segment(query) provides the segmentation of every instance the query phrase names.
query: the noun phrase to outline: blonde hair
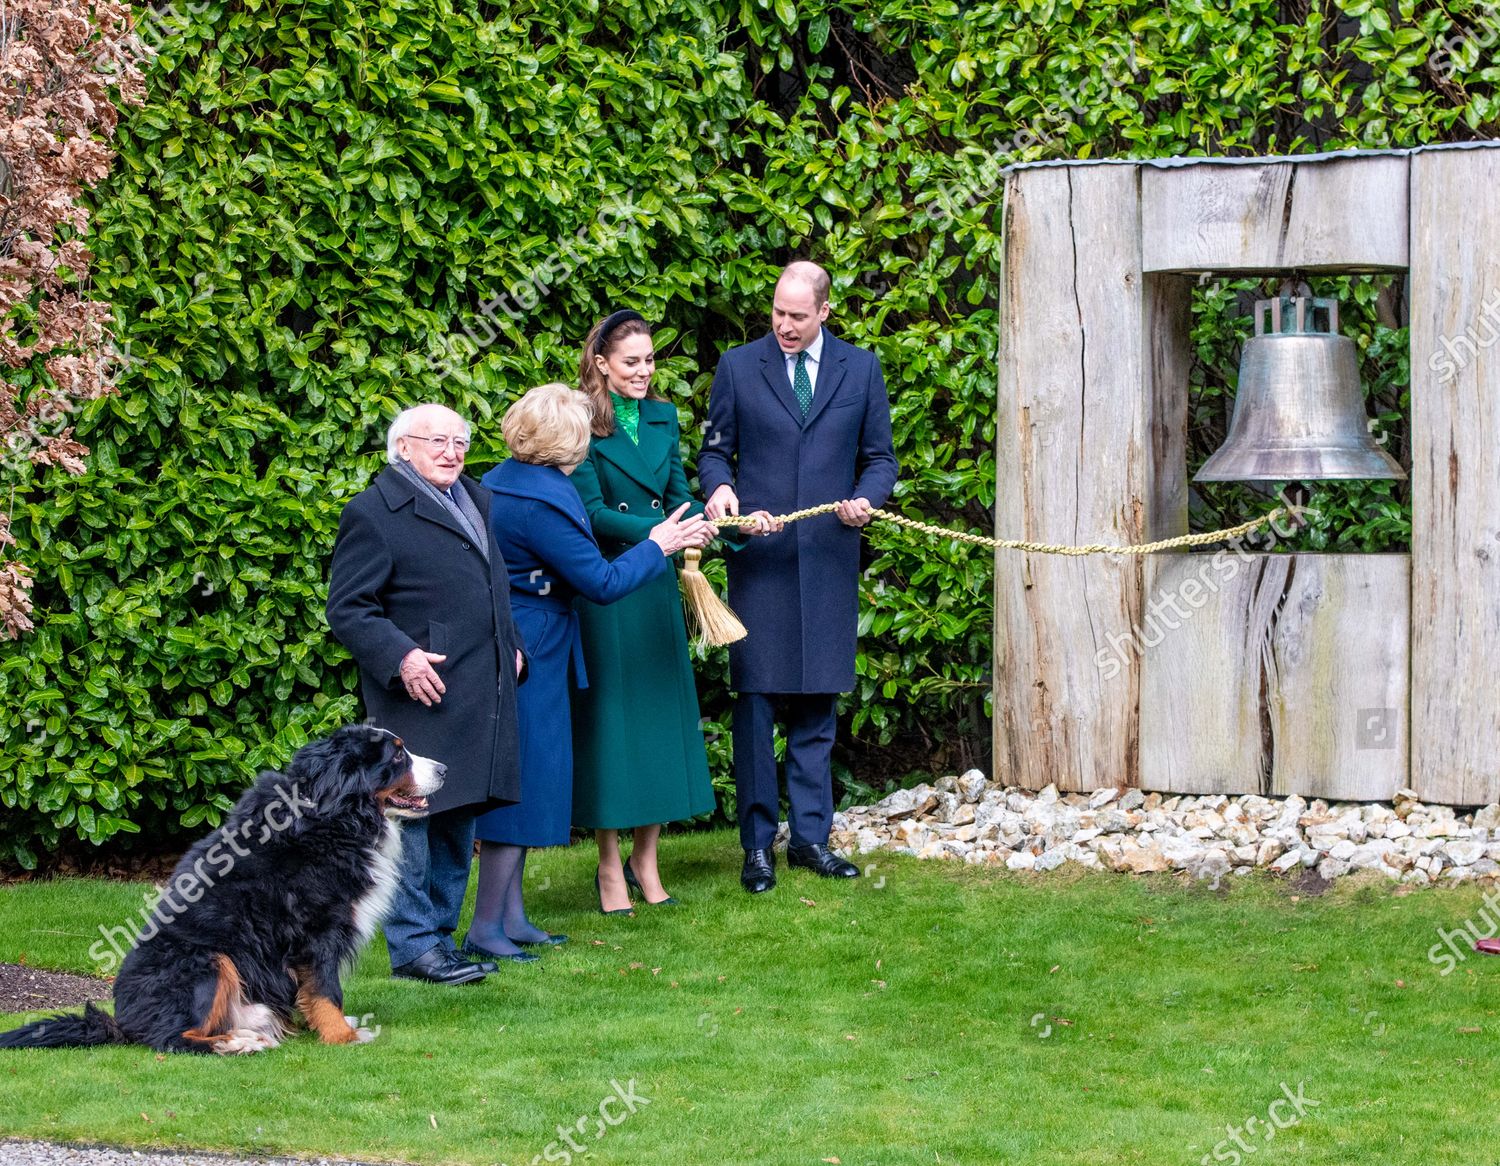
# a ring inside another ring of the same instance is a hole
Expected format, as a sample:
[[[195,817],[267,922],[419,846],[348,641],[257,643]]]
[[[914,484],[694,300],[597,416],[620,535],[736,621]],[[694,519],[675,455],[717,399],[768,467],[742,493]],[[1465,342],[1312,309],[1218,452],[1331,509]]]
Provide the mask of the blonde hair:
[[[501,423],[502,435],[513,456],[524,463],[563,467],[580,464],[588,455],[593,411],[585,394],[560,383],[550,383],[532,388],[506,410]]]

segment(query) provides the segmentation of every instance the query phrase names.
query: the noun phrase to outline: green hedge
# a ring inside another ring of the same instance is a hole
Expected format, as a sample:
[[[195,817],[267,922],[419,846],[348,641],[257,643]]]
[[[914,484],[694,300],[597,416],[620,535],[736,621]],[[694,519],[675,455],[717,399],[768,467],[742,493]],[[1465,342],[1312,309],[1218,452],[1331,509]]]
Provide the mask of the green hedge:
[[[444,0],[195,3],[151,69],[152,101],[123,121],[117,167],[95,198],[96,291],[114,302],[130,360],[118,397],[100,404],[80,426],[95,453],[85,478],[20,482],[15,530],[37,572],[38,632],[0,650],[0,854],[28,866],[63,842],[144,830],[152,843],[217,821],[256,767],[280,763],[300,742],[358,714],[352,667],[322,621],[326,565],[340,507],[378,468],[384,424],[400,405],[443,399],[477,422],[473,467],[499,459],[497,415],[526,386],[574,375],[577,346],[594,318],[627,304],[662,322],[660,382],[695,433],[718,352],[763,331],[773,274],[787,258],[810,254],[835,272],[836,327],[881,354],[891,387],[905,513],[987,530],[992,510],[998,158],[1301,151],[1347,145],[1406,145],[1488,133],[1496,112],[1490,53],[1482,36],[1442,48],[1457,26],[1439,5],[1298,7],[1273,3],[957,4],[942,0],[494,4]],[[849,791],[921,768],[987,761],[991,563],[957,547],[918,543],[876,528],[870,538],[859,690],[850,700]],[[723,734],[727,713],[722,659],[700,668],[709,731]],[[717,781],[728,780],[723,735],[711,741]]]

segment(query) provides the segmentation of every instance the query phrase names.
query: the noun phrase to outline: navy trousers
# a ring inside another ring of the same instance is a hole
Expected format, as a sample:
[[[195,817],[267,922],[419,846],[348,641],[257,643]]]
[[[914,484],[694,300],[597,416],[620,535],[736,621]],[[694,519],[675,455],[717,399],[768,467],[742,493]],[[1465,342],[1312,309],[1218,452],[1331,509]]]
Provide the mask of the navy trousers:
[[[393,969],[407,963],[440,945],[450,952],[456,950],[452,936],[458,924],[471,868],[476,815],[473,807],[461,807],[421,819],[400,821],[403,842],[398,884],[383,928]]]
[[[790,844],[796,846],[823,845],[828,841],[833,815],[831,755],[836,733],[836,694],[781,694],[740,693],[735,702],[732,726],[737,804],[742,848],[771,849],[779,820],[779,789],[774,747],[774,727],[779,709],[786,731],[786,776],[789,804]]]

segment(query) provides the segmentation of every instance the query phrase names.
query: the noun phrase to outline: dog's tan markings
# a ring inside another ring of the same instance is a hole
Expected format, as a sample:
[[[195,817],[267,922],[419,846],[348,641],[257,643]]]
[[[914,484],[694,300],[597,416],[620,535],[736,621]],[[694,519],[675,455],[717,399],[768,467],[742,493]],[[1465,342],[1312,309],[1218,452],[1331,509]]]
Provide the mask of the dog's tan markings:
[[[341,1006],[315,990],[305,973],[298,976],[299,984],[296,997],[297,1005],[311,1030],[317,1033],[321,1041],[334,1044],[355,1043],[360,1039],[358,1033],[348,1022]]]
[[[231,1017],[236,1006],[242,1003],[242,987],[238,971],[231,959],[223,954],[216,954],[214,958],[218,971],[218,981],[208,1014],[196,1027],[183,1031],[183,1039],[216,1046],[230,1035]]]

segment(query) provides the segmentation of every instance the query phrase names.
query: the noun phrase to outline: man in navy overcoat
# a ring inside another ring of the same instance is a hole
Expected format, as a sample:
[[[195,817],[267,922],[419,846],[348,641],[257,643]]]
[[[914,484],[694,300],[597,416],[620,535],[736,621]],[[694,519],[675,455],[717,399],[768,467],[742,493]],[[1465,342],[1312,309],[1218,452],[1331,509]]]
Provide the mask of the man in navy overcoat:
[[[790,836],[788,862],[830,877],[855,877],[859,870],[827,849],[833,814],[831,754],[836,732],[836,695],[854,688],[861,528],[887,499],[897,478],[887,393],[877,356],[840,340],[825,329],[830,281],[821,266],[800,261],[785,268],[774,290],[771,334],[723,354],[712,387],[707,436],[697,464],[709,519],[744,512],[782,513],[837,500],[837,513],[800,521],[784,529],[763,520],[758,537],[728,558],[729,601],[750,634],[730,648],[731,686],[738,693],[732,722],[741,842],[746,854],[741,883],[753,894],[775,886],[773,846],[780,809],[772,730],[779,715],[785,724]]]
[[[399,865],[376,876],[395,883],[384,927],[394,976],[441,984],[472,983],[498,967],[491,960],[471,963],[458,956],[452,937],[465,896],[472,857],[475,817],[485,809],[520,800],[517,685],[524,668],[523,645],[512,618],[506,565],[488,524],[489,492],[461,472],[471,433],[465,420],[441,405],[427,403],[399,413],[387,436],[387,466],[368,487],[345,504],[334,548],[326,612],[331,631],[358,663],[366,713],[372,722],[401,736],[412,751],[439,761],[448,769],[443,787],[429,799],[429,816],[403,822]]]

